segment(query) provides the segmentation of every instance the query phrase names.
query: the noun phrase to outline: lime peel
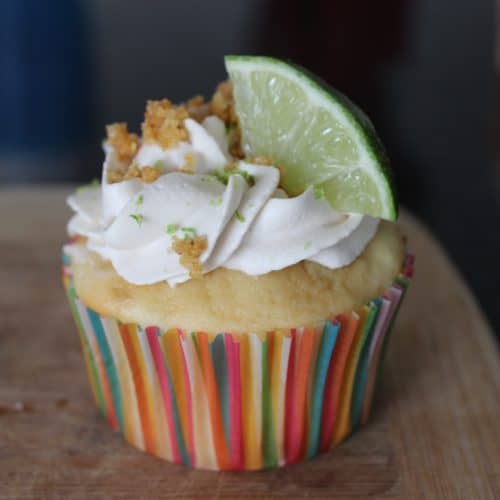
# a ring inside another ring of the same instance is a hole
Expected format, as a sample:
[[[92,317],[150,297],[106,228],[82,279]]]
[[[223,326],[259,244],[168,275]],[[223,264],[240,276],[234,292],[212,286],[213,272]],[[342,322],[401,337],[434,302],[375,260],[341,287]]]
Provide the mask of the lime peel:
[[[232,82],[236,110],[242,131],[242,142],[245,153],[249,156],[269,156],[285,170],[280,183],[292,195],[299,194],[314,185],[317,193],[323,193],[333,208],[346,212],[360,213],[391,220],[397,219],[397,207],[388,159],[383,146],[369,118],[344,95],[328,86],[302,68],[270,57],[247,56],[226,56],[225,63]]]

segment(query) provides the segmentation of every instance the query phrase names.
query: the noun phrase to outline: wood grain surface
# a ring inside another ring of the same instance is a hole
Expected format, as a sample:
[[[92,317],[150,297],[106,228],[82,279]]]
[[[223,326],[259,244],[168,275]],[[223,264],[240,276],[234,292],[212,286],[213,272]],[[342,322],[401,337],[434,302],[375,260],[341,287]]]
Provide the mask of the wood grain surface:
[[[94,407],[77,336],[59,278],[60,247],[65,238],[65,223],[70,213],[63,202],[68,187],[0,190],[0,498],[74,499],[111,498],[292,498],[491,499],[500,498],[500,377],[498,350],[484,316],[455,268],[429,233],[412,217],[404,213],[400,221],[417,256],[416,274],[395,328],[382,381],[382,389],[368,425],[330,453],[305,464],[268,472],[246,473],[219,473],[190,470],[148,456],[127,445],[118,434],[113,433]]]

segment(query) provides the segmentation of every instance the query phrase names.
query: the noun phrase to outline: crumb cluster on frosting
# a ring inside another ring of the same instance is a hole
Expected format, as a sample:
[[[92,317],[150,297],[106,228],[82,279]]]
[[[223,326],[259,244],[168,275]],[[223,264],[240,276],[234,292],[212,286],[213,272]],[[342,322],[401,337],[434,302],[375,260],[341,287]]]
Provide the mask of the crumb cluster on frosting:
[[[123,168],[109,169],[107,173],[107,182],[111,184],[136,178],[141,180],[146,183],[152,183],[162,174],[161,169],[157,167],[145,166],[139,168],[134,162]]]
[[[157,144],[164,149],[169,149],[188,139],[188,134],[184,121],[189,117],[201,123],[207,116],[213,115],[218,117],[224,122],[228,136],[228,151],[234,158],[243,158],[238,120],[234,107],[231,82],[225,81],[218,85],[210,101],[206,102],[200,94],[189,99],[184,103],[176,105],[167,99],[147,101],[144,120],[141,126],[142,132],[142,142],[146,144]],[[138,135],[128,132],[127,123],[112,123],[106,127],[107,137],[106,141],[114,150],[120,163],[118,167],[108,170],[106,179],[110,184],[136,178],[148,183],[154,182],[161,174],[161,170],[154,166],[143,166],[139,168],[134,162],[134,158],[140,147],[141,141]],[[193,173],[194,157],[190,154],[186,154],[184,172]],[[264,164],[272,165],[272,161]]]
[[[187,140],[187,132],[184,126],[184,120],[189,117],[188,111],[184,105],[175,105],[167,99],[163,99],[158,101],[149,100],[147,103],[142,130],[143,139],[145,143],[157,143],[166,149],[176,145],[180,142]]]
[[[211,101],[211,113],[218,117],[224,122],[229,133],[229,151],[232,156],[238,158],[242,158],[245,156],[241,145],[241,134],[237,115],[235,109],[233,96],[232,85],[230,81],[224,81],[218,85]]]
[[[190,273],[191,278],[197,278],[202,277],[203,269],[199,259],[202,254],[208,247],[206,236],[197,236],[190,238],[184,238],[182,239],[176,236],[173,236],[172,241],[172,250],[180,256],[180,264],[187,269]]]
[[[218,85],[211,101],[211,109],[213,113],[226,123],[230,124],[234,124],[238,122],[237,116],[235,112],[232,91],[232,84],[228,81],[224,81]]]
[[[113,147],[119,161],[126,163],[130,162],[137,152],[139,148],[140,144],[139,138],[136,134],[128,132],[128,128],[126,123],[120,122],[122,123],[114,123],[106,126],[107,137],[107,141],[111,147]]]
[[[212,113],[211,107],[211,103],[206,103],[203,96],[197,95],[186,101],[185,106],[190,117],[200,122]]]

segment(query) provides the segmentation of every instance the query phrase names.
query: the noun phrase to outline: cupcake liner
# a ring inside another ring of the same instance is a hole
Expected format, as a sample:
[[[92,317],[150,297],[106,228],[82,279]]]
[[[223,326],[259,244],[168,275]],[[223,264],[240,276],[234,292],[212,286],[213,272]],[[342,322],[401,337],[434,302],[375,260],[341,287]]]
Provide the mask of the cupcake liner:
[[[414,257],[408,254],[402,272],[383,296],[378,297],[358,309],[309,327],[279,329],[262,334],[187,332],[181,329],[162,331],[154,326],[143,327],[102,316],[84,305],[75,293],[68,256],[63,256],[63,279],[80,337],[89,379],[97,406],[113,428],[120,431],[132,445],[156,456],[192,467],[216,470],[254,470],[291,464],[310,458],[335,446],[367,421],[392,325],[413,272]]]

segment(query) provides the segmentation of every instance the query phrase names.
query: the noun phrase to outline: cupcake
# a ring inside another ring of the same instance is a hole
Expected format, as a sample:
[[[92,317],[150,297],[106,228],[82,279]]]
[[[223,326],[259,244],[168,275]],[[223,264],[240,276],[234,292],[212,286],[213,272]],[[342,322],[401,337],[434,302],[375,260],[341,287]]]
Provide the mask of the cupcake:
[[[101,181],[80,188],[67,199],[75,213],[67,225],[70,241],[63,250],[63,279],[80,337],[85,361],[96,404],[113,428],[138,448],[162,458],[196,468],[220,470],[253,470],[293,464],[331,449],[367,421],[390,330],[413,270],[413,258],[406,253],[404,240],[394,222],[397,212],[386,156],[369,120],[344,96],[318,82],[301,69],[268,57],[226,57],[230,80],[219,85],[209,102],[198,96],[178,106],[166,99],[147,102],[141,136],[131,133],[123,122],[108,125]]]

